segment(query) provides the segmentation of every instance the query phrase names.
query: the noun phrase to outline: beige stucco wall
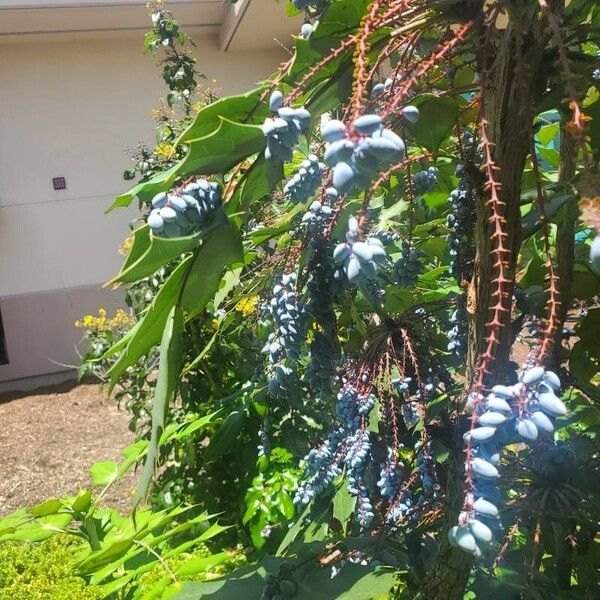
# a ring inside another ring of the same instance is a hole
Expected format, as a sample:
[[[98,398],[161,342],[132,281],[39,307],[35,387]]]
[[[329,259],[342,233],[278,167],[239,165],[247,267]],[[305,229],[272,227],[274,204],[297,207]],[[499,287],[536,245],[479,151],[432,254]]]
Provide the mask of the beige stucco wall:
[[[115,195],[129,187],[120,177],[130,161],[123,150],[141,140],[153,141],[151,110],[166,91],[153,57],[143,55],[141,34],[110,35],[93,38],[54,39],[0,42],[0,310],[3,310],[10,364],[0,367],[0,381],[43,372],[43,358],[28,368],[28,343],[15,343],[14,336],[39,331],[32,341],[38,356],[47,357],[47,373],[59,369],[49,361],[66,362],[77,359],[71,345],[81,334],[73,329],[69,338],[60,337],[60,349],[53,330],[43,334],[43,323],[51,319],[62,322],[67,311],[70,319],[80,309],[75,304],[61,310],[61,302],[48,302],[50,314],[38,315],[39,303],[22,302],[22,312],[15,310],[14,299],[44,293],[65,299],[64,290],[87,288],[94,290],[116,272],[122,260],[116,250],[127,233],[129,220],[137,214],[135,208],[103,214]],[[216,36],[195,39],[199,68],[225,94],[243,91],[271,72],[283,57],[275,50],[219,52]],[[67,190],[53,191],[51,179],[62,175],[67,179]],[[11,309],[3,308],[11,297]]]

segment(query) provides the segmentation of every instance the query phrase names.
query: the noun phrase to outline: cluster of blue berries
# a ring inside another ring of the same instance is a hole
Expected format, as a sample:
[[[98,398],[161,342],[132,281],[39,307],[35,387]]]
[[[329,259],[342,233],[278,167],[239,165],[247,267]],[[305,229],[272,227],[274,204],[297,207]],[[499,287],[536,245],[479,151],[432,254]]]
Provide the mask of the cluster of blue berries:
[[[336,409],[338,419],[344,424],[346,431],[343,459],[346,469],[346,474],[349,493],[357,497],[357,509],[355,515],[361,528],[367,528],[373,520],[374,515],[366,486],[363,484],[366,469],[370,456],[371,444],[368,430],[363,426],[375,404],[375,397],[371,394],[362,394],[352,386],[345,386],[338,395],[338,403]]]
[[[495,385],[487,396],[476,397],[473,393],[469,399],[469,407],[475,411],[474,427],[464,435],[468,448],[466,467],[472,481],[472,487],[465,500],[465,509],[459,517],[459,524],[448,533],[451,543],[476,556],[481,556],[481,548],[493,541],[493,531],[500,528],[498,505],[503,497],[498,486],[500,454],[503,447],[512,443],[536,441],[540,435],[552,435],[555,429],[555,419],[566,415],[567,408],[557,395],[561,386],[558,375],[537,365],[522,372],[517,383],[513,385]]]
[[[466,304],[466,299],[464,294],[458,294],[456,298],[456,308],[451,312],[449,320],[452,325],[447,334],[449,341],[447,347],[448,351],[452,353],[459,358],[464,356],[467,348],[468,334]]]
[[[276,396],[286,392],[294,372],[292,366],[297,363],[300,357],[301,347],[306,335],[308,313],[305,305],[298,300],[295,287],[296,275],[292,273],[282,275],[281,283],[274,286],[272,298],[269,305],[269,311],[273,321],[275,331],[270,334],[267,342],[263,349],[264,353],[268,354],[270,362],[275,365],[273,378],[269,384],[269,391]]]
[[[361,189],[367,189],[373,177],[391,164],[402,160],[405,154],[405,144],[399,136],[389,129],[383,127],[381,116],[374,114],[366,114],[353,121],[352,128],[358,139],[350,139],[346,126],[343,122],[333,119],[324,123],[321,128],[321,135],[328,144],[323,157],[326,164],[333,168],[333,185],[340,194],[345,194],[355,186]]]
[[[399,234],[393,231],[384,231],[380,229],[376,228],[371,230],[370,236],[380,239],[384,244],[391,244],[396,242],[400,240],[401,238]]]
[[[377,484],[380,494],[388,506],[385,515],[387,523],[393,523],[405,517],[412,506],[412,502],[408,496],[406,489],[402,494],[402,485],[404,481],[406,467],[402,461],[396,456],[397,453],[390,447],[388,447],[386,460],[382,463]]]
[[[221,198],[221,190],[217,183],[207,181],[203,179],[197,179],[179,191],[170,193],[162,192],[154,196],[151,202],[152,209],[147,219],[148,224],[153,234],[170,238],[182,236],[207,227],[214,221],[217,214],[222,211]]]
[[[314,195],[321,182],[322,176],[326,168],[324,164],[319,162],[318,157],[311,153],[302,163],[297,173],[293,175],[284,187],[284,192],[292,203],[296,204],[306,202],[310,197]]]
[[[447,225],[449,229],[448,239],[449,251],[451,257],[450,266],[450,272],[461,284],[463,279],[468,279],[472,263],[474,259],[474,248],[471,242],[472,233],[474,228],[476,215],[475,206],[475,190],[470,177],[468,177],[463,166],[459,165],[456,170],[456,175],[460,178],[458,187],[451,192],[448,201],[452,210],[447,217]]]
[[[426,254],[422,251],[417,249],[411,242],[402,241],[402,252],[401,256],[394,265],[394,280],[402,287],[413,287],[417,284],[419,275],[423,272],[424,266],[420,259]]]
[[[313,238],[322,233],[324,229],[329,223],[332,215],[333,209],[327,201],[323,203],[315,199],[311,204],[308,211],[302,216],[302,223],[306,224],[307,230],[310,237]]]
[[[317,448],[311,450],[305,458],[307,479],[299,485],[294,502],[305,504],[329,486],[335,477],[341,474],[344,468],[347,481],[348,491],[357,498],[357,508],[355,515],[360,527],[365,528],[369,526],[374,516],[372,505],[364,480],[366,468],[370,460],[371,442],[367,426],[369,415],[375,404],[375,397],[371,394],[360,393],[354,386],[344,383],[337,397],[336,414],[339,425],[333,429],[323,444]]]
[[[330,330],[326,330],[316,329],[313,333],[313,338],[310,345],[310,363],[306,373],[306,377],[312,390],[320,396],[332,394],[332,387],[336,372],[336,368],[340,353],[337,340]]]
[[[412,180],[416,195],[420,196],[434,189],[437,185],[439,172],[437,168],[432,166],[427,169],[422,170],[417,172],[412,176]]]
[[[415,444],[415,458],[420,484],[420,489],[417,493],[415,488],[408,488],[402,489],[403,480],[406,476],[406,465],[394,456],[392,449],[388,447],[388,457],[382,465],[380,472],[380,478],[377,484],[383,498],[387,500],[386,521],[391,524],[409,517],[412,522],[419,519],[426,502],[435,498],[440,490],[433,473],[433,462],[429,450],[429,443],[425,447],[420,441]]]
[[[309,301],[308,305],[309,311],[318,325],[318,329],[328,329],[336,326],[336,316],[333,304],[336,293],[336,281],[334,275],[334,266],[330,250],[331,246],[328,240],[321,239],[314,242],[313,249],[313,257],[311,263],[311,278],[308,283]]]
[[[324,198],[313,201],[302,217],[302,224],[304,224],[310,249],[311,247],[313,258],[318,249],[319,252],[323,250],[322,245],[320,241],[324,239],[326,228],[330,225],[336,203],[338,199],[338,194],[334,187],[330,187],[325,190]],[[318,257],[322,261],[324,257]]]
[[[370,237],[364,241],[359,241],[359,227],[357,219],[353,216],[349,218],[348,226],[348,230],[346,234],[346,242],[337,245],[333,252],[333,256],[336,263],[341,264],[347,277],[350,282],[357,282],[362,279],[375,279],[377,275],[377,264],[386,260],[386,252],[382,242],[378,238]]]
[[[396,457],[396,454],[392,448],[388,446],[386,459],[381,465],[379,477],[377,484],[380,494],[385,499],[391,500],[397,495],[403,480],[403,474],[404,465],[400,459]]]
[[[295,504],[307,505],[313,499],[324,491],[342,471],[338,464],[336,453],[343,437],[344,432],[343,428],[339,428],[330,433],[324,442],[319,446],[310,450],[308,454],[304,457],[305,463],[305,472],[306,480],[300,483],[296,491],[294,499]]]
[[[313,338],[310,345],[310,363],[306,373],[306,377],[312,390],[319,395],[323,394],[328,396],[333,393],[332,385],[336,375],[336,368],[340,353],[337,332],[337,321],[334,306],[334,299],[340,291],[340,280],[334,277],[335,269],[332,253],[331,242],[322,235],[322,228],[321,221],[317,220],[315,224],[321,231],[314,232],[310,243],[311,255],[309,266],[311,277],[307,285],[309,298],[308,309],[314,321]],[[313,227],[313,222],[309,222],[309,227]]]
[[[429,441],[424,445],[420,441],[415,445],[416,459],[417,466],[420,476],[422,493],[417,502],[420,506],[426,499],[430,500],[436,497],[439,491],[439,486],[434,475],[434,461],[431,455]]]
[[[392,384],[398,395],[401,401],[400,408],[401,414],[407,428],[411,428],[415,426],[421,417],[421,413],[419,403],[413,400],[410,400],[411,394],[411,389],[412,378],[410,377],[392,379]]]
[[[267,146],[265,150],[265,158],[270,161],[291,161],[293,154],[293,148],[297,144],[300,133],[306,135],[310,131],[311,115],[305,107],[293,108],[283,106],[283,94],[276,89],[270,96],[269,107],[278,116],[266,118],[262,128],[267,141]]]
[[[329,0],[291,0],[295,8],[302,11],[311,10],[321,12],[329,5]]]

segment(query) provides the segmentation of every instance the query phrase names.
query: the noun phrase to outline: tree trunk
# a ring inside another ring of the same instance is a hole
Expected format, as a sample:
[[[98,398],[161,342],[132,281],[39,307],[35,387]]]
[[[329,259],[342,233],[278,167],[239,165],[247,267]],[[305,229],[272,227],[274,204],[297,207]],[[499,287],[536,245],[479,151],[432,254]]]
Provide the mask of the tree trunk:
[[[501,186],[500,197],[505,204],[504,209],[507,236],[504,245],[512,251],[508,263],[510,275],[514,275],[521,241],[520,207],[521,179],[529,150],[532,130],[533,100],[539,90],[546,36],[542,25],[536,17],[536,12],[526,8],[502,31],[492,32],[488,71],[485,75],[484,115],[488,122],[488,133],[494,145],[494,162],[500,169],[495,176]],[[456,443],[450,452],[446,497],[445,521],[434,566],[421,584],[419,597],[428,600],[462,600],[472,566],[472,557],[450,545],[447,539],[447,532],[457,521],[463,500],[463,449],[461,436],[457,435]],[[473,279],[470,286],[467,305],[470,313],[469,342],[466,371],[468,389],[475,378],[478,357],[484,349],[494,286],[492,282],[496,275],[494,271],[487,196],[482,194],[479,200],[476,230],[476,255]],[[510,311],[503,315],[500,341],[492,370],[486,383],[490,385],[503,379],[507,366],[512,338]],[[509,293],[512,298],[512,286]]]
[[[579,212],[576,198],[567,202],[558,215],[558,224],[556,240],[556,270],[558,277],[558,289],[560,304],[558,311],[559,326],[555,336],[555,343],[553,353],[551,357],[551,367],[558,371],[561,365],[562,335],[562,325],[566,320],[571,301],[571,292],[573,280],[573,271],[575,244],[575,224],[578,218]],[[571,182],[575,175],[577,148],[576,140],[563,129],[560,136],[560,152],[559,181]]]

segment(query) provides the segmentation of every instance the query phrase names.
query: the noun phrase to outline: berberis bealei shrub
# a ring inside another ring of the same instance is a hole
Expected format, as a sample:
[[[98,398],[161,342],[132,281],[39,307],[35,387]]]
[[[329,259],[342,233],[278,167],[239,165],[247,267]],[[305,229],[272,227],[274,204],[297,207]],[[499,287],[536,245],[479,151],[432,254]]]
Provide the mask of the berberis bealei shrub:
[[[176,572],[156,597],[138,594],[134,578],[118,590],[109,588],[129,567],[126,558],[100,560],[104,578],[83,569],[84,576],[114,598],[331,599],[600,598],[598,443],[600,288],[597,233],[600,229],[600,84],[599,80],[600,6],[584,0],[508,0],[495,2],[430,0],[293,1],[286,10],[306,15],[291,56],[258,89],[194,106],[193,61],[165,71],[172,106],[184,108],[181,124],[168,130],[171,158],[146,173],[131,191],[118,197],[110,210],[138,201],[144,220],[134,229],[132,246],[114,282],[135,294],[137,322],[93,363],[108,365],[109,386],[127,386],[130,371],[153,355],[151,417],[129,462],[144,461],[134,505],[166,516],[178,511],[171,521],[201,539],[200,525],[216,519],[229,528],[209,543],[212,552],[242,543],[249,565],[224,577],[181,585]],[[185,42],[167,10],[155,8],[149,48],[164,48],[170,64],[186,54],[175,48]],[[159,545],[155,552],[161,559],[171,551]],[[136,546],[137,523],[128,538]]]

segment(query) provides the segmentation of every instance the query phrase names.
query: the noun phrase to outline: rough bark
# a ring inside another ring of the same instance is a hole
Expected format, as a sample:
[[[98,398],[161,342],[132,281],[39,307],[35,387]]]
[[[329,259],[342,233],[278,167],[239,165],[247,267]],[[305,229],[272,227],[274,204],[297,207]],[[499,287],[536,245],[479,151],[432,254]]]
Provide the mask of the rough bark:
[[[571,295],[573,279],[573,270],[575,246],[575,225],[579,214],[576,198],[568,202],[561,210],[558,216],[558,226],[556,240],[556,270],[558,277],[558,291],[561,304],[558,310],[559,325],[555,338],[554,352],[551,358],[553,364],[551,365],[555,370],[559,368],[561,363],[562,335],[562,325],[565,321],[572,299]],[[577,145],[575,139],[566,131],[562,129],[560,139],[560,152],[559,181],[571,182],[575,175],[576,165]]]
[[[501,185],[501,200],[505,203],[506,233],[506,245],[511,251],[509,262],[510,273],[514,274],[521,241],[520,208],[521,180],[530,145],[534,100],[543,78],[543,58],[546,36],[543,26],[532,11],[526,11],[508,24],[506,30],[493,32],[484,93],[484,115],[489,122],[488,131],[491,141],[495,144],[494,159],[498,167],[497,180]],[[422,583],[419,596],[428,600],[462,600],[472,565],[472,558],[448,543],[447,532],[457,521],[463,498],[462,486],[464,469],[462,444],[459,438],[451,452],[446,493],[445,525],[434,567]],[[468,307],[470,315],[469,349],[467,361],[467,388],[474,381],[477,365],[477,358],[484,348],[489,311],[492,301],[494,272],[489,224],[489,212],[486,202],[487,198],[482,196],[478,208],[476,239],[477,248],[473,281],[469,288]],[[487,383],[491,384],[503,378],[508,362],[512,336],[509,313],[505,313],[497,355]]]

